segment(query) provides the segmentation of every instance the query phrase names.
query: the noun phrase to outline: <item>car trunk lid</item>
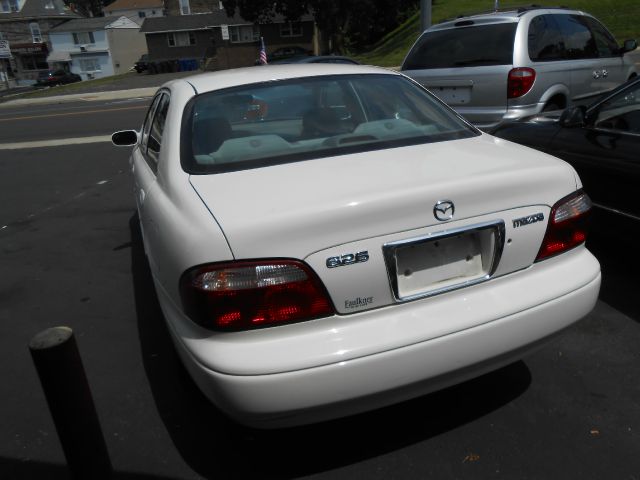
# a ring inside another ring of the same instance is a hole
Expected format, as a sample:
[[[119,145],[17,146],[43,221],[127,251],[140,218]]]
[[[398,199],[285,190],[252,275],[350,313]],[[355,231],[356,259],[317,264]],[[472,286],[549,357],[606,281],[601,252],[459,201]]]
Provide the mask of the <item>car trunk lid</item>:
[[[551,205],[576,187],[572,167],[550,157],[486,135],[471,139],[382,150],[213,175],[192,175],[189,181],[220,224],[236,258],[285,257],[304,258],[315,252],[350,242],[442,223],[434,217],[433,208],[438,201],[451,199],[455,204],[455,219],[459,220],[528,205]]]

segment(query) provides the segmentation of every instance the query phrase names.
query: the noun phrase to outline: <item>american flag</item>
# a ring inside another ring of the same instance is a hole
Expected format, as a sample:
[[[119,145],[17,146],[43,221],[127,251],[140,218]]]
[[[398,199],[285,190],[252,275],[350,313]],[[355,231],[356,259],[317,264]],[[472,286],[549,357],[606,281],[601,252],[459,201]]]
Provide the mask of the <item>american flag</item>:
[[[267,62],[267,58],[265,46],[264,42],[263,37],[260,37],[261,43],[261,45],[259,55],[259,64],[264,65],[265,65],[269,62]]]

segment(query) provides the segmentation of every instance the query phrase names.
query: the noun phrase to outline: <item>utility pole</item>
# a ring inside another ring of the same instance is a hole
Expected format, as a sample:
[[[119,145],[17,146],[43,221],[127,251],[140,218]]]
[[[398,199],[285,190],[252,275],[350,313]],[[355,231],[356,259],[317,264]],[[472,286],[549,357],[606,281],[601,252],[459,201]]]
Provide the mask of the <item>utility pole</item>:
[[[420,22],[421,32],[430,27],[432,22],[432,18],[431,14],[432,10],[432,0],[420,0],[420,11],[421,9],[420,18]]]

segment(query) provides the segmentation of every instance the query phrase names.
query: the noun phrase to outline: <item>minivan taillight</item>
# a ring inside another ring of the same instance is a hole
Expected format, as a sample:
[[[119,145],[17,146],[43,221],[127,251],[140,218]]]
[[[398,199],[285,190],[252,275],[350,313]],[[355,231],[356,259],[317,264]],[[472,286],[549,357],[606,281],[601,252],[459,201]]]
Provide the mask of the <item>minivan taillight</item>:
[[[536,260],[539,261],[559,254],[575,247],[585,242],[587,234],[588,220],[592,204],[591,200],[584,191],[580,190],[573,194],[562,199],[554,205],[551,211],[545,235]]]
[[[507,94],[508,99],[521,97],[530,91],[535,81],[536,73],[534,69],[526,67],[520,67],[518,68],[511,69],[508,75]]]
[[[324,286],[314,272],[303,262],[287,259],[271,259],[269,260],[245,261],[211,264],[195,267],[185,272],[180,279],[180,293],[185,313],[195,322],[203,327],[215,330],[239,330],[313,319],[333,315],[335,311]]]

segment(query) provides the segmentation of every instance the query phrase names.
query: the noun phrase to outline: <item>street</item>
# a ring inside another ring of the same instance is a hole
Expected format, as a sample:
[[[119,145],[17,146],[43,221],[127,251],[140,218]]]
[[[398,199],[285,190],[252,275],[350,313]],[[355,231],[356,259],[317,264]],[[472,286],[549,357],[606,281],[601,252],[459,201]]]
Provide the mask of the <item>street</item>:
[[[90,102],[0,110],[0,250],[0,322],[1,376],[0,475],[2,479],[68,479],[64,456],[26,345],[41,329],[68,324],[75,332],[117,479],[282,478],[344,479],[504,478],[509,479],[640,479],[640,385],[640,310],[637,305],[637,280],[633,274],[640,261],[632,255],[639,227],[596,211],[588,245],[602,263],[603,285],[600,302],[588,317],[530,357],[472,381],[383,410],[318,425],[281,431],[257,431],[237,426],[219,414],[190,381],[175,354],[151,284],[135,212],[127,148],[116,148],[103,139],[81,145],[69,140],[81,137],[104,137],[113,131],[140,126],[149,98],[124,101]],[[29,142],[63,140],[63,145],[34,148]],[[25,145],[4,149],[2,145],[19,142]]]
[[[109,134],[117,130],[139,128],[144,118],[144,114],[148,106],[149,98],[117,100],[60,104],[36,105],[26,108],[22,106],[0,108],[0,144],[93,136]]]

